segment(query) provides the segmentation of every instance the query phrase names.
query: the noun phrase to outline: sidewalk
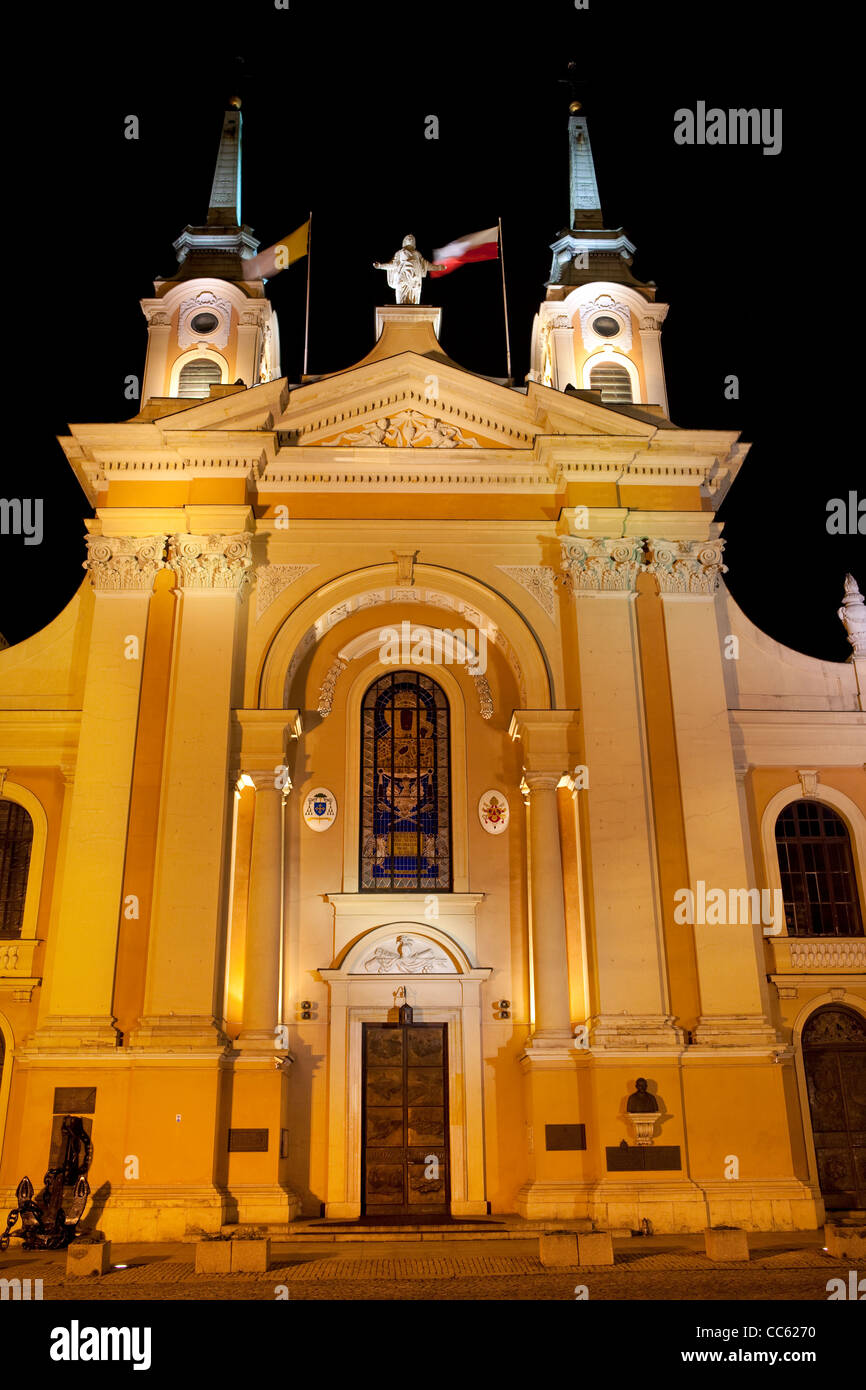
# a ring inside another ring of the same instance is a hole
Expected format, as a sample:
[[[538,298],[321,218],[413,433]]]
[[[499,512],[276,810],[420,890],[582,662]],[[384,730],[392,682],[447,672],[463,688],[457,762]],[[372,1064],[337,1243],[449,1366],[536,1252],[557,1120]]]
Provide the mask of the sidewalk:
[[[433,1246],[424,1242],[295,1243],[272,1241],[270,1271],[257,1274],[195,1275],[193,1247],[187,1243],[113,1245],[111,1272],[100,1278],[65,1278],[66,1252],[24,1252],[14,1243],[0,1258],[0,1278],[42,1279],[45,1301],[277,1300],[575,1300],[577,1286],[586,1286],[589,1298],[605,1300],[827,1300],[827,1280],[847,1276],[852,1261],[833,1259],[823,1252],[822,1232],[750,1234],[750,1264],[717,1264],[705,1257],[701,1235],[673,1235],[614,1240],[614,1267],[544,1268],[539,1260],[537,1238],[474,1241],[445,1239]]]

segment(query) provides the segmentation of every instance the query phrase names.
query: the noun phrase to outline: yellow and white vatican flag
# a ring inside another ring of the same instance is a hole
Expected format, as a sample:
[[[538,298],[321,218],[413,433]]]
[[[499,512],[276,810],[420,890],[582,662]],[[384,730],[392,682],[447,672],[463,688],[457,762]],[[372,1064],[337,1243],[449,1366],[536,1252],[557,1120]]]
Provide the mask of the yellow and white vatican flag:
[[[268,279],[273,278],[276,274],[307,255],[309,250],[310,227],[311,219],[307,219],[304,223],[286,237],[249,259],[243,261],[243,280]]]

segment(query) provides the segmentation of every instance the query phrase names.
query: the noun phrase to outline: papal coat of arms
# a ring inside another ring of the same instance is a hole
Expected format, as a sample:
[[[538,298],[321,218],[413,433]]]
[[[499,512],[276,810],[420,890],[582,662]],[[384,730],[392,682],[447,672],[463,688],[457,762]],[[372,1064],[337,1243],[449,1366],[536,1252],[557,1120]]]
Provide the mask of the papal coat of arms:
[[[337,809],[336,799],[330,791],[324,788],[316,788],[309,793],[304,802],[303,809],[303,817],[307,826],[315,831],[323,831],[329,829],[336,817]]]
[[[480,799],[478,807],[479,818],[483,827],[487,833],[494,835],[501,834],[507,827],[510,816],[510,811],[508,803],[503,793],[493,790],[484,793]]]

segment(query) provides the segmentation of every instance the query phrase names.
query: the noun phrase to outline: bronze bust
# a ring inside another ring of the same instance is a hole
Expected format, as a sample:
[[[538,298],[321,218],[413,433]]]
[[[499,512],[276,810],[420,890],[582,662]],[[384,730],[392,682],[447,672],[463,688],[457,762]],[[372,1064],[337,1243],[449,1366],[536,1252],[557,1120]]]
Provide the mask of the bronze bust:
[[[635,1091],[627,1100],[627,1113],[657,1113],[659,1108],[656,1098],[647,1092],[647,1084],[646,1078],[637,1078]]]

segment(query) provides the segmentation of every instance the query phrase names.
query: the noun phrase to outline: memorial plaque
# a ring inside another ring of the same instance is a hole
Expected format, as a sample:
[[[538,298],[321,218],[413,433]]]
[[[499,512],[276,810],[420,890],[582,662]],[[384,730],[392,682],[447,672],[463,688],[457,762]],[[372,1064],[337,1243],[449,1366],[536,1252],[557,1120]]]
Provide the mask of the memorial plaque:
[[[229,1129],[228,1140],[228,1152],[259,1152],[264,1153],[268,1151],[268,1137],[269,1133],[267,1129]]]
[[[632,1146],[630,1147],[606,1147],[607,1167],[608,1172],[653,1171],[682,1171],[680,1146]]]
[[[577,1151],[586,1149],[585,1125],[581,1123],[567,1124],[545,1125],[545,1146],[547,1151]]]
[[[54,1093],[54,1104],[53,1113],[62,1115],[69,1114],[91,1114],[95,1112],[96,1087],[56,1087]]]

